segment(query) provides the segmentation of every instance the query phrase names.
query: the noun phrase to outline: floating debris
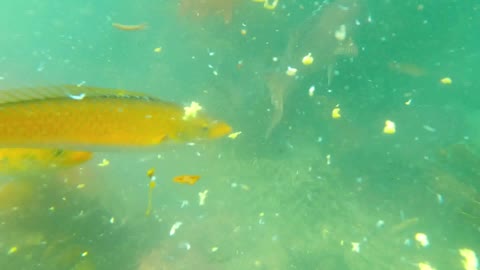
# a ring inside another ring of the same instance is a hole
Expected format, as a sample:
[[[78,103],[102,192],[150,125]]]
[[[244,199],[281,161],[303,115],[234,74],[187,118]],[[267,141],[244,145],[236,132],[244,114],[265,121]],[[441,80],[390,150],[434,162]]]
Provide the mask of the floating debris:
[[[434,133],[432,132],[436,132],[436,129],[428,125],[423,125],[423,127],[426,131]]]
[[[155,170],[154,168],[150,168],[147,172],[147,177],[151,178],[150,179],[155,178],[154,173],[155,175]],[[154,180],[156,179],[152,179]]]
[[[427,262],[421,262],[416,265],[418,266],[420,270],[435,270],[435,268],[434,268]]]
[[[233,139],[235,139],[241,134],[243,133],[240,131],[236,132],[235,132],[228,135],[228,138]]]
[[[351,248],[352,252],[354,252],[359,253],[360,251],[360,243],[358,242],[351,242],[352,250]]]
[[[81,257],[86,257],[88,255],[88,251],[84,251],[81,255]]]
[[[462,257],[463,257],[462,264],[465,270],[478,270],[478,260],[476,256],[475,252],[469,249],[463,248],[465,249],[459,249],[459,252]]]
[[[274,10],[277,6],[279,0],[273,0],[271,4],[270,5],[269,0],[264,0],[264,8],[270,10]]]
[[[262,3],[264,4],[264,8],[269,10],[273,10],[277,7],[278,3],[279,0],[273,0],[271,4],[269,1],[270,0],[251,0],[254,2]]]
[[[437,193],[436,195],[437,201],[440,205],[441,204],[444,202],[443,196],[441,194]]]
[[[440,78],[440,83],[445,85],[449,85],[452,84],[452,79],[449,77],[445,77],[441,79]]]
[[[101,163],[98,164],[99,167],[104,167],[109,165],[110,164],[109,160],[105,159],[103,159]]]
[[[179,248],[187,250],[187,251],[191,249],[191,244],[188,242],[182,242],[179,244]]]
[[[297,71],[297,69],[292,67],[288,66],[286,73],[286,75],[290,76],[292,77],[296,75]]]
[[[249,191],[250,190],[250,186],[249,186],[245,184],[240,184],[240,188],[245,191]]]
[[[386,134],[395,134],[396,132],[396,126],[394,122],[390,120],[386,120],[385,123],[385,125],[383,129],[383,133]]]
[[[197,113],[203,109],[201,105],[200,107],[200,104],[196,102],[191,102],[190,106],[184,107],[184,113],[183,120],[187,120],[192,118],[196,118],[197,117]]]
[[[427,247],[429,245],[429,241],[427,235],[423,233],[416,233],[415,235],[415,239],[420,246],[423,247]]]
[[[340,119],[341,117],[340,108],[338,104],[332,111],[331,115],[333,119]]]
[[[170,230],[169,235],[172,236],[176,233],[176,229],[177,231],[181,226],[183,223],[178,221],[176,222],[172,225],[172,226]]]
[[[384,227],[385,223],[383,220],[378,220],[376,223],[376,228],[380,228]]]
[[[82,100],[84,99],[86,95],[85,93],[82,93],[78,95],[69,94],[69,96],[68,94],[69,98],[76,100]]]
[[[156,49],[155,47],[153,51],[156,53],[158,53],[162,52],[162,47],[156,47]]]
[[[347,33],[346,32],[346,27],[343,23],[335,32],[335,38],[339,41],[344,41],[346,38]]]
[[[153,190],[156,186],[156,178],[154,174],[155,174],[155,170],[156,169],[152,168],[148,170],[146,174],[150,181],[149,181],[148,200],[147,208],[145,214],[147,216],[149,216],[151,214],[152,206],[152,196]]]
[[[242,69],[244,65],[244,61],[240,59],[240,60],[237,61],[237,66],[236,64],[237,69]]]
[[[181,208],[183,208],[189,206],[189,201],[187,200],[182,200],[180,207]]]
[[[80,83],[76,84],[77,87],[81,87],[86,84],[86,81],[81,81]]]
[[[82,184],[78,184],[76,187],[77,189],[81,189],[85,188],[86,184],[80,183]]]
[[[7,254],[7,255],[11,255],[17,252],[18,251],[18,247],[16,246],[11,247],[8,251]]]
[[[199,198],[199,205],[202,206],[205,204],[205,201],[207,197],[208,191],[209,190],[204,190],[203,192],[199,192],[198,194]]]
[[[311,53],[308,53],[307,55],[302,58],[302,64],[306,66],[310,65],[314,62],[314,58],[312,57]]]
[[[311,97],[315,96],[314,95],[315,90],[315,86],[313,84],[308,90],[308,95]]]

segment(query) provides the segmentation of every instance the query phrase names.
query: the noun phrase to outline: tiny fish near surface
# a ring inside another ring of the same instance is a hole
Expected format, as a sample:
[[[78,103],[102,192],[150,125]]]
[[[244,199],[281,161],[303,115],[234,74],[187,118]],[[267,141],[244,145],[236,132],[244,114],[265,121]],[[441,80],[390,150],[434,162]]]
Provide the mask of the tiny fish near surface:
[[[65,86],[4,90],[0,92],[0,148],[55,148],[83,150],[91,148],[107,150],[113,148],[149,146],[157,145],[167,140],[181,141],[183,142],[200,139],[211,139],[221,137],[231,132],[231,127],[226,123],[217,121],[200,114],[196,117],[188,120],[183,119],[184,110],[181,106],[144,94],[122,90],[70,85]]]

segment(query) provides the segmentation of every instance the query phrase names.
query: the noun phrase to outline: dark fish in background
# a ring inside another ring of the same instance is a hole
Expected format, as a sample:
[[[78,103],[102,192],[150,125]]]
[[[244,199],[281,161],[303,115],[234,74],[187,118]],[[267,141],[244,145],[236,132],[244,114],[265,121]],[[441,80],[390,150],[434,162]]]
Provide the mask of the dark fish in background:
[[[299,69],[297,75],[307,77],[312,74],[321,72],[326,69],[327,84],[330,84],[333,76],[333,68],[340,57],[354,57],[358,55],[358,49],[352,38],[352,34],[355,28],[355,23],[360,14],[361,4],[361,0],[338,0],[327,4],[324,4],[318,13],[313,15],[309,18],[297,29],[292,33],[286,49],[284,53],[280,58],[278,69],[267,81],[273,107],[272,118],[270,125],[267,130],[266,137],[268,138],[273,130],[281,120],[283,116],[283,109],[289,93],[295,87],[296,81],[296,76],[287,76],[285,72],[289,66]],[[310,65],[302,65],[302,58],[309,54],[315,59]]]

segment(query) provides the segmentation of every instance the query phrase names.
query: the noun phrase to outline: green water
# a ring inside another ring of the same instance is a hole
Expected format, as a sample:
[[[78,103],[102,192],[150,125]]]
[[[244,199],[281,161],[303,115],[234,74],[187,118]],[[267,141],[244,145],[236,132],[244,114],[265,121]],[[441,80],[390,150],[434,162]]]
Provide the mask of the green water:
[[[358,48],[358,57],[337,57],[330,63],[334,75],[328,85],[327,67],[318,56],[311,66],[300,70],[284,97],[283,117],[270,136],[265,136],[275,110],[270,101],[269,81],[272,74],[283,74],[284,59],[304,46],[323,46],[327,36],[299,36],[295,34],[316,27],[330,4],[303,0],[280,0],[275,11],[264,9],[261,3],[244,0],[234,4],[232,22],[224,23],[224,11],[212,8],[198,12],[193,8],[181,11],[180,1],[27,1],[2,1],[0,8],[0,89],[70,83],[141,91],[184,105],[196,100],[213,116],[225,120],[242,133],[234,140],[227,138],[193,145],[167,144],[151,151],[130,151],[95,153],[94,159],[73,169],[25,176],[2,176],[1,183],[25,183],[33,192],[1,193],[0,202],[0,269],[303,269],[419,269],[418,263],[427,262],[436,269],[463,269],[459,249],[467,248],[480,253],[480,84],[477,74],[480,67],[480,4],[476,1],[358,1],[359,11],[349,22],[348,35]],[[146,218],[148,183],[146,170],[155,167],[158,186],[153,190],[153,212]],[[191,186],[171,182],[175,175],[201,174],[199,182]],[[128,24],[148,23],[143,31],[125,32],[111,27],[113,22]],[[388,135],[381,133],[386,119],[396,122],[396,134]],[[417,233],[426,233],[430,244],[423,248],[414,238]],[[331,3],[348,9],[354,0],[338,0]],[[341,119],[332,119],[331,111],[337,104],[341,109]],[[204,205],[199,205],[199,191],[209,192]],[[171,228],[178,221],[182,225],[170,236]],[[439,83],[443,77],[451,77],[452,84]],[[307,94],[311,85],[316,87],[313,97]],[[99,167],[103,159],[110,160],[109,166]],[[358,253],[352,249],[352,243],[359,243]],[[302,67],[299,60],[288,65]]]

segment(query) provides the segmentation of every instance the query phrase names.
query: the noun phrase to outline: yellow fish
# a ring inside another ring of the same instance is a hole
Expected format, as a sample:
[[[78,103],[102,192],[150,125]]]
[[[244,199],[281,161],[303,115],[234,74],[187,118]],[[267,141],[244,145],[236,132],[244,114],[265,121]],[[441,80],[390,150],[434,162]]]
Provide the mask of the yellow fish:
[[[97,149],[108,149],[122,147],[136,147],[157,145],[167,140],[172,140],[184,142],[201,139],[211,139],[221,137],[230,133],[232,129],[228,124],[214,120],[200,113],[194,118],[184,119],[184,108],[175,104],[163,101],[158,98],[139,93],[121,90],[69,85],[64,86],[5,90],[0,92],[0,148],[44,148],[79,149],[84,150],[90,147]]]
[[[0,172],[9,174],[16,173],[34,172],[41,170],[64,168],[71,167],[85,162],[91,159],[92,155],[92,152],[75,151],[71,151],[59,149],[47,149],[49,148],[41,149],[19,148],[5,148],[0,150]]]

